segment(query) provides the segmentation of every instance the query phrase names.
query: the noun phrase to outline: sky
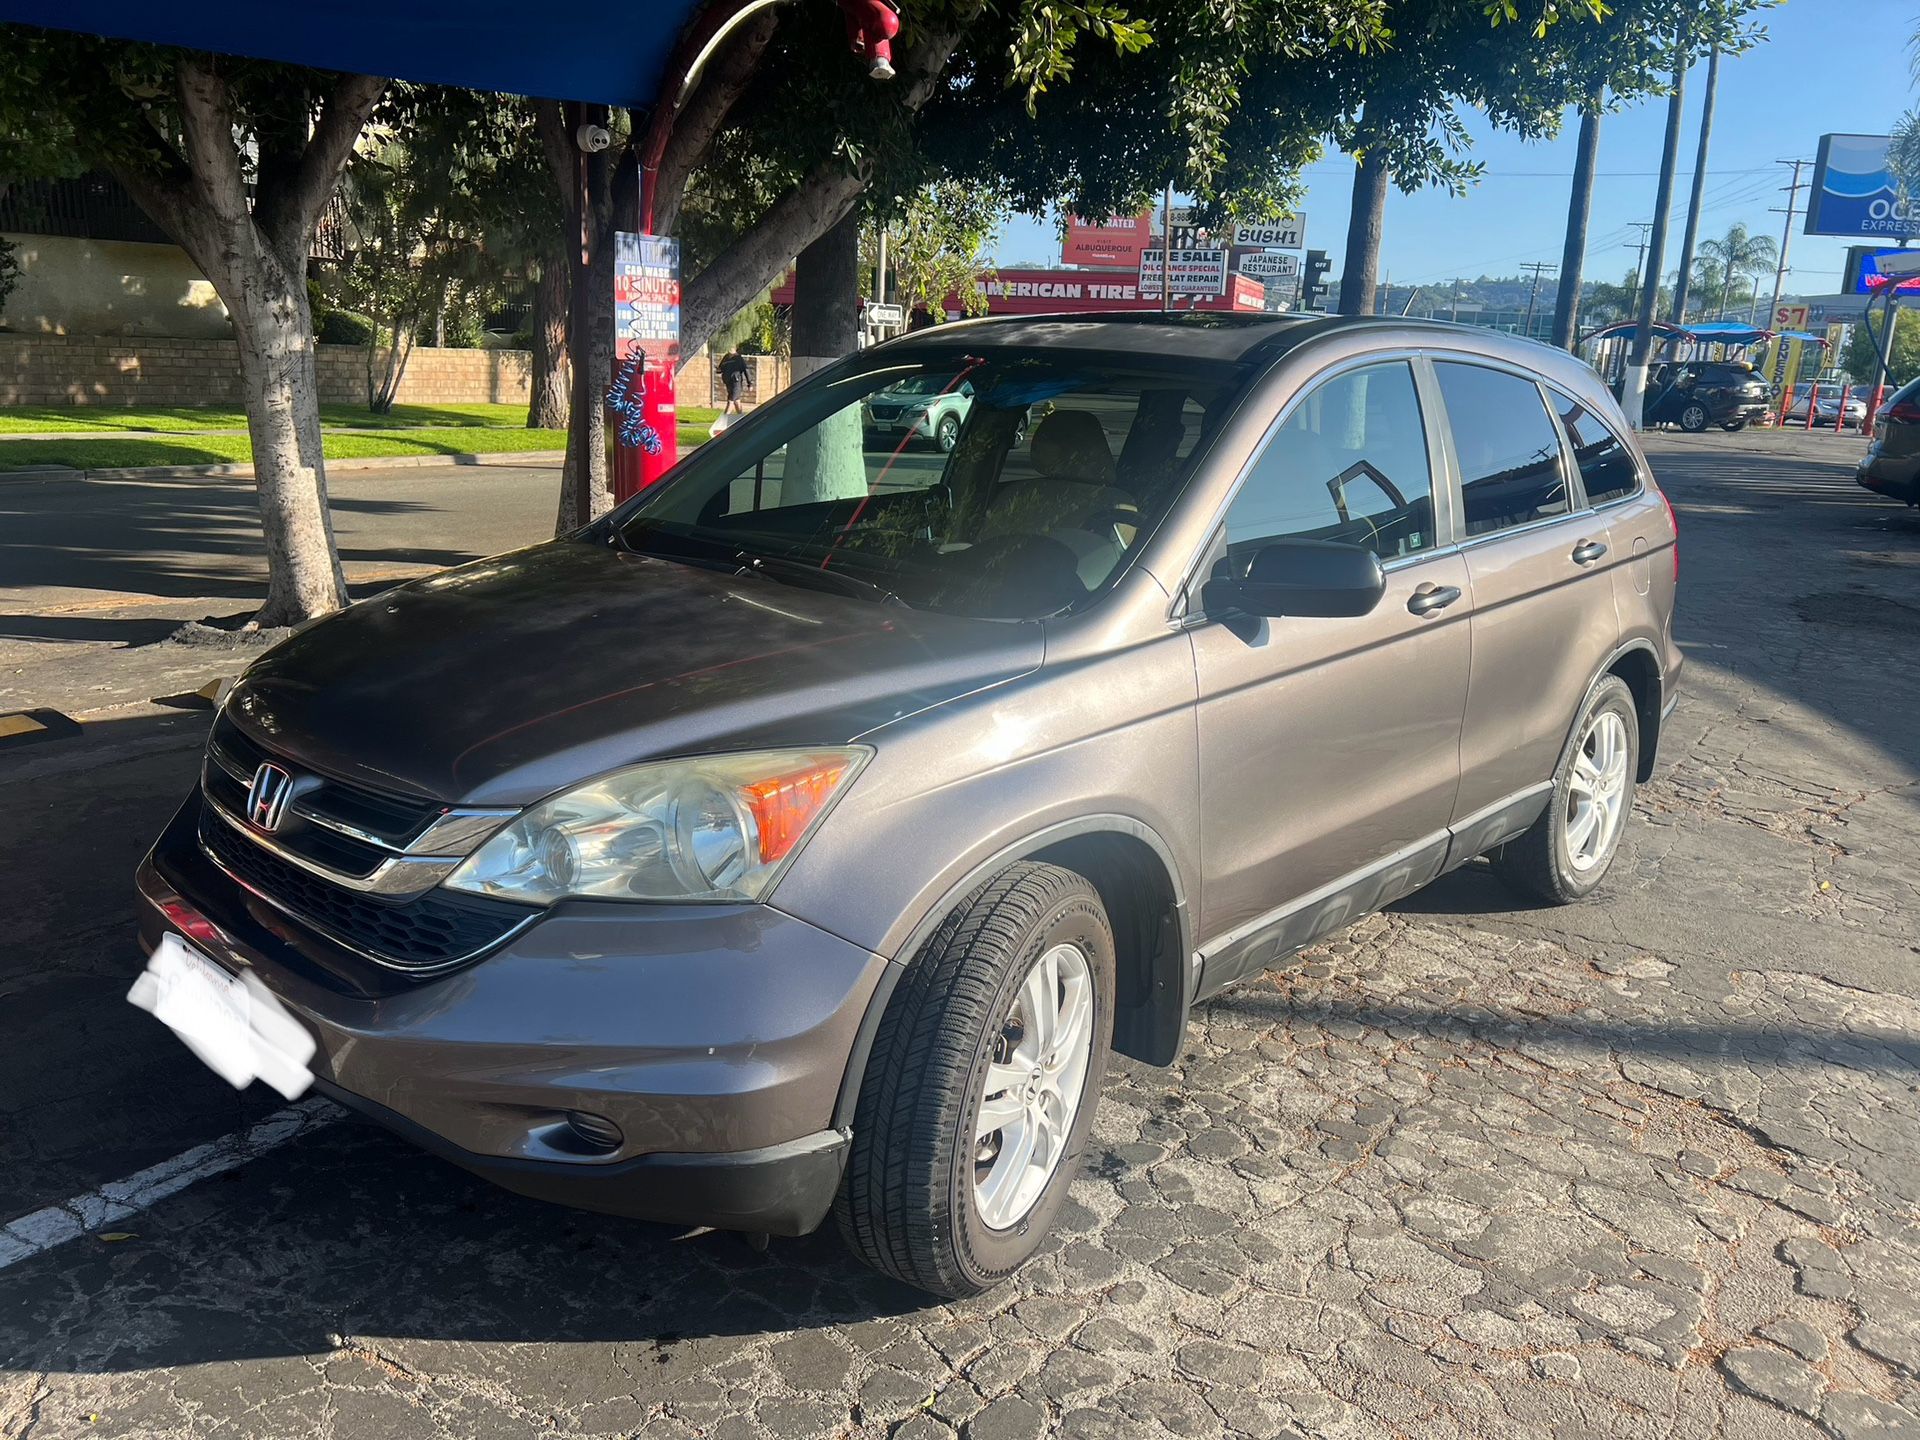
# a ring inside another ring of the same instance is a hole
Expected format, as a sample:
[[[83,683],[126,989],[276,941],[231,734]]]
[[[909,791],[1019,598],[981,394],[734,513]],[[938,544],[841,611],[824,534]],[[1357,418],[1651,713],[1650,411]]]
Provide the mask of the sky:
[[[1920,0],[1789,0],[1761,17],[1769,39],[1745,55],[1721,60],[1700,235],[1718,236],[1737,220],[1779,238],[1790,168],[1774,162],[1799,157],[1811,162],[1821,133],[1882,133],[1916,100],[1907,39],[1920,25]],[[1488,173],[1464,198],[1390,191],[1384,222],[1381,277],[1397,289],[1411,285],[1445,288],[1452,276],[1515,275],[1524,262],[1561,260],[1578,121],[1570,116],[1558,140],[1528,143],[1496,132],[1469,115],[1473,152]],[[1586,277],[1617,282],[1635,265],[1637,231],[1629,222],[1652,220],[1668,102],[1661,96],[1608,115],[1602,123]],[[1332,255],[1336,278],[1342,267],[1353,163],[1335,152],[1306,171],[1307,243]],[[1847,241],[1805,236],[1795,218],[1787,293],[1832,294],[1840,285]],[[1687,78],[1681,152],[1664,271],[1676,269],[1704,98],[1706,66],[1703,60]],[[1002,234],[996,253],[999,263],[1058,262],[1058,242],[1051,222],[1016,217]]]

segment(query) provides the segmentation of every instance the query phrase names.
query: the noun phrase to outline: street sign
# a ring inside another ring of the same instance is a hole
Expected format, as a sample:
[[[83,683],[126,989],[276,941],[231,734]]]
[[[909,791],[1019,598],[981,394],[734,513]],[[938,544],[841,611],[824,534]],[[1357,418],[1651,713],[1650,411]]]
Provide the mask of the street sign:
[[[1174,295],[1212,296],[1221,294],[1226,290],[1227,252],[1224,248],[1176,249],[1166,252],[1167,288]],[[1153,249],[1142,253],[1138,275],[1138,287],[1142,295],[1158,297],[1161,292],[1162,251]]]
[[[1811,185],[1805,227],[1805,234],[1859,237],[1920,237],[1920,217],[1912,214],[1888,165],[1888,135],[1827,134],[1820,138]]]
[[[1298,276],[1301,266],[1300,256],[1294,254],[1249,251],[1235,253],[1234,270],[1250,277],[1266,280],[1281,279]]]
[[[1306,216],[1299,214],[1285,215],[1273,223],[1237,225],[1233,233],[1233,243],[1238,246],[1279,249],[1302,249],[1305,245]]]
[[[868,323],[875,326],[897,326],[904,323],[905,313],[901,305],[886,303],[868,303],[865,308],[865,318]]]

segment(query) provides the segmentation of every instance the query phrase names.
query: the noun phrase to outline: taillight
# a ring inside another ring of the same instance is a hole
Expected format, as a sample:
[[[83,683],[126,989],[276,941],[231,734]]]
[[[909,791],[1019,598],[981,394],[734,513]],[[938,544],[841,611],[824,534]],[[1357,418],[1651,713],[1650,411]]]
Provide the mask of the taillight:
[[[1904,400],[1893,405],[1886,411],[1886,417],[1893,421],[1910,424],[1920,424],[1920,404],[1910,400]]]
[[[1677,516],[1670,498],[1665,495],[1664,491],[1660,491],[1660,497],[1665,508],[1674,539],[1672,550],[1672,570],[1673,580],[1677,584],[1679,573],[1678,527]]]

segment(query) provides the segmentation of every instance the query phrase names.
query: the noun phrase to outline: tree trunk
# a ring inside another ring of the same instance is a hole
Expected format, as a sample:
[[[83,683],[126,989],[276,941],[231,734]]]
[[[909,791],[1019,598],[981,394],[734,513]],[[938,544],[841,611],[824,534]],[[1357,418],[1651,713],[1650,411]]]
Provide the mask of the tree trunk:
[[[230,313],[236,339],[269,572],[268,594],[253,621],[264,628],[293,624],[341,609],[348,599],[327,503],[312,320],[305,283],[317,219],[387,82],[374,76],[343,75],[336,80],[296,156],[263,149],[256,159],[256,181],[250,193],[236,138],[238,127],[218,60],[186,52],[178,61],[184,174],[163,176],[144,164],[109,167],[152,219],[170,234],[208,279]]]
[[[1600,97],[1596,97],[1582,109],[1560,276],[1550,341],[1557,348],[1574,351],[1600,128]]]
[[[529,428],[564,429],[568,427],[570,373],[567,360],[568,267],[564,243],[543,256],[534,295],[529,413],[527,423]]]
[[[579,157],[586,184],[577,187],[569,205],[575,243],[569,248],[570,288],[569,343],[573,350],[570,435],[556,515],[555,534],[561,537],[587,524],[612,507],[612,496],[605,422],[605,397],[611,384],[613,363],[613,161],[620,158],[603,151]],[[606,107],[570,105],[566,108],[569,134],[581,123],[606,124]]]
[[[344,576],[337,554],[327,501],[310,312],[303,273],[291,274],[268,256],[262,264],[223,277],[217,285],[231,312],[237,344],[269,572],[268,594],[254,621],[263,627],[289,625],[339,609],[348,600]]]
[[[793,313],[793,374],[796,382],[853,351],[858,344],[861,280],[858,250],[860,228],[856,214],[852,210],[798,254]],[[858,408],[848,406],[790,442],[783,482],[783,502],[788,504],[863,496],[868,492]]]
[[[798,254],[795,270],[792,353],[796,381],[856,349],[858,338],[858,303],[860,295],[859,223],[851,210]]]
[[[1695,168],[1684,231],[1672,313],[1673,323],[1685,325],[1695,250],[1707,176],[1707,165],[1716,94],[1720,51],[1716,44],[1710,52]]]
[[[1378,147],[1368,147],[1357,168],[1353,188],[1344,267],[1340,283],[1339,313],[1345,315],[1369,315],[1374,312],[1385,200],[1390,176],[1385,157]]]

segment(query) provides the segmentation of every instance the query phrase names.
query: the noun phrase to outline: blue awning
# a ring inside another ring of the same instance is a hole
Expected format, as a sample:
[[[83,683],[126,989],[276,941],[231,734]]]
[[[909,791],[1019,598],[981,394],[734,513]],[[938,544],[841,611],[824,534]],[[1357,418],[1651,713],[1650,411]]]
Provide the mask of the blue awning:
[[[87,0],[0,0],[0,20],[319,67],[508,93],[644,107],[651,104],[678,34],[701,0],[655,0],[628,7],[533,6],[521,0],[465,0],[459,4],[420,0]]]

